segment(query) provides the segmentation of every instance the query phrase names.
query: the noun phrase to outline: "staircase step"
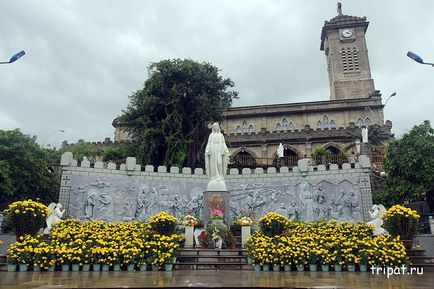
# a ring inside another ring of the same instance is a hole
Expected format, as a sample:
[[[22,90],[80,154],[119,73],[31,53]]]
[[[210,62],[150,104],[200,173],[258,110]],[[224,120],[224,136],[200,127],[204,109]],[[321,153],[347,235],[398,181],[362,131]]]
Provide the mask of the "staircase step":
[[[252,265],[237,263],[207,263],[204,262],[200,263],[178,263],[174,264],[174,269],[177,270],[253,270],[253,269]]]

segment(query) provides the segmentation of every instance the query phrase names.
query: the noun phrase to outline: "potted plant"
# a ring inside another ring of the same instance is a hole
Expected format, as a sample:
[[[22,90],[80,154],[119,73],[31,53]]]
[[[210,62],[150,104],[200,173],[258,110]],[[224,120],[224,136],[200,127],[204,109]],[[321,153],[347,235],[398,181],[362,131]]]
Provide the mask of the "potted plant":
[[[236,247],[236,238],[234,234],[230,231],[227,234],[226,239],[225,237],[225,242],[228,249],[235,249]]]
[[[198,237],[199,243],[202,249],[205,249],[209,247],[211,243],[211,239],[210,238],[207,234],[205,230],[204,229]]]
[[[390,235],[394,237],[399,236],[404,244],[407,250],[411,249],[413,244],[414,237],[417,231],[420,216],[416,211],[401,205],[395,205],[390,208],[387,211],[383,216],[383,220],[384,222],[383,227],[388,231]]]

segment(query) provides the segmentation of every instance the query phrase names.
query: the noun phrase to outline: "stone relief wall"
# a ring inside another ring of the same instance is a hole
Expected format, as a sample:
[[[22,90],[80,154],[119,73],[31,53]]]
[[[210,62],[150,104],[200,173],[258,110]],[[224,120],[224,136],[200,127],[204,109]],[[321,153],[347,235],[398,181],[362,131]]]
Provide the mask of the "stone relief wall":
[[[66,209],[69,216],[85,220],[102,220],[111,221],[144,219],[163,210],[179,217],[188,213],[202,216],[203,193],[206,189],[208,180],[202,169],[196,169],[193,173],[190,168],[183,168],[181,172],[176,168],[170,168],[168,173],[166,167],[161,167],[155,172],[153,166],[146,166],[142,172],[141,166],[136,164],[134,158],[128,158],[118,171],[114,164],[96,163],[94,168],[90,168],[88,161],[82,161],[79,167],[71,154],[65,153],[62,157],[62,178],[59,201]],[[266,173],[262,168],[252,170],[244,168],[242,174],[238,174],[238,170],[231,169],[226,179],[227,188],[230,193],[230,204],[231,216],[245,212],[252,213],[257,218],[270,211],[274,211],[294,219],[309,221],[324,219],[331,219],[352,221],[369,220],[368,210],[372,207],[372,201],[369,176],[370,162],[368,157],[361,156],[353,169],[348,163],[340,169],[335,165],[331,165],[328,171],[325,166],[309,166],[306,159],[299,161],[298,167],[289,168],[283,167],[277,173],[275,168],[269,168]]]

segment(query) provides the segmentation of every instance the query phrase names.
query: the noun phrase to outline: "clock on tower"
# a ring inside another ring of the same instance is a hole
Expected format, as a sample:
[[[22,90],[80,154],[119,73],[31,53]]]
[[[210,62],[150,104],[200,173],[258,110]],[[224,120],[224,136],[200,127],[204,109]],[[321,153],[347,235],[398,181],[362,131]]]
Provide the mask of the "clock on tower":
[[[338,99],[365,98],[375,93],[375,89],[373,80],[371,76],[365,34],[369,24],[366,20],[366,17],[359,17],[346,15],[342,14],[342,9],[340,3],[338,3],[338,15],[328,21],[325,21],[321,34],[321,44],[320,49],[325,52],[327,60],[331,100]]]

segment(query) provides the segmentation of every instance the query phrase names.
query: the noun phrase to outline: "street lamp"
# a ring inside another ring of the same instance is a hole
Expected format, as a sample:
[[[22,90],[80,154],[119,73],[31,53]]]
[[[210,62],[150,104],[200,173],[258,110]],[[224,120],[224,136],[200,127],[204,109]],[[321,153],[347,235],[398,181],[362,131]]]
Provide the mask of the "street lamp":
[[[384,106],[385,107],[388,101],[391,97],[396,96],[396,92],[393,92],[386,100]]]
[[[20,58],[25,55],[25,51],[21,51],[17,53],[12,56],[8,62],[0,62],[0,64],[9,64],[14,62]]]
[[[42,148],[44,148],[46,140],[58,132],[62,132],[62,133],[66,131],[63,129],[59,129],[61,130],[57,130],[51,133],[51,134],[44,138],[42,146]]]
[[[424,62],[422,58],[416,54],[412,52],[408,51],[407,56],[417,62],[421,64],[430,65],[434,67],[434,63],[428,63]]]

